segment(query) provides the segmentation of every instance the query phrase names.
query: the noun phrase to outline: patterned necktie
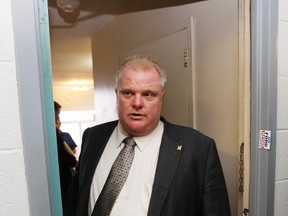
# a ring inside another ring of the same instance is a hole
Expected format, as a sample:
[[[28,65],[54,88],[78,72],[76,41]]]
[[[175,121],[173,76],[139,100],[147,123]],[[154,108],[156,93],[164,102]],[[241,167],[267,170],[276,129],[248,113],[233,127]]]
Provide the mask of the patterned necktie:
[[[92,216],[109,216],[114,204],[114,203],[118,196],[127,178],[134,156],[134,150],[136,143],[132,137],[128,137],[123,140],[123,142],[125,145],[120,152],[113,164],[105,184],[93,209]]]

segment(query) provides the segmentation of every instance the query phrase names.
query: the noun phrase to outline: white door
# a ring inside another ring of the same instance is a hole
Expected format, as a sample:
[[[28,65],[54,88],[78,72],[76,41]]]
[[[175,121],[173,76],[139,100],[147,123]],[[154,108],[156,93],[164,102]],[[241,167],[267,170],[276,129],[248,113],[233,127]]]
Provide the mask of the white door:
[[[188,44],[188,28],[182,28],[180,30],[164,36],[151,42],[120,54],[120,63],[127,57],[136,54],[143,54],[148,55],[163,65],[163,66],[166,71],[168,79],[162,112],[162,116],[166,118],[169,122],[192,127],[193,116],[192,115],[192,90],[188,91],[192,86],[192,77],[191,62],[186,62],[187,58],[183,56],[188,54],[190,50]]]
[[[204,80],[199,71],[194,71],[193,64],[194,63],[192,38],[193,34],[193,19],[184,22],[162,33],[152,40],[133,49],[120,53],[120,63],[127,57],[136,54],[147,54],[162,64],[167,73],[168,79],[167,88],[164,100],[163,110],[162,114],[170,122],[195,128],[215,139],[223,168],[228,190],[230,203],[232,211],[232,215],[237,215],[237,208],[242,206],[242,198],[240,198],[238,203],[238,184],[239,180],[238,175],[239,135],[239,125],[237,120],[239,117],[239,112],[236,108],[231,112],[223,112],[223,105],[234,103],[230,101],[238,101],[237,98],[223,98],[218,92],[229,91],[236,91],[234,95],[238,97],[238,91],[232,81],[231,87],[221,86],[224,82],[215,80],[220,83],[217,88],[213,88],[209,85],[207,85],[207,81],[214,82],[209,74],[205,74],[207,76]],[[231,123],[231,119],[236,119],[235,123],[227,130],[219,132],[227,120]],[[221,77],[221,71],[211,71],[207,73],[213,74],[218,73]],[[233,79],[238,81],[238,74],[235,74]]]

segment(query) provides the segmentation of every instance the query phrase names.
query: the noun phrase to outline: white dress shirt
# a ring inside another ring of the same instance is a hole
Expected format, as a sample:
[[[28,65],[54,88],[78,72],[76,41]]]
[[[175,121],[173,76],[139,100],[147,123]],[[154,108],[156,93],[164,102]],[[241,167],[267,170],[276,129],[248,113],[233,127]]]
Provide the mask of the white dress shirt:
[[[160,121],[157,127],[149,135],[141,137],[133,137],[137,145],[135,148],[135,154],[131,168],[127,179],[117,199],[111,212],[110,216],[147,216],[154,178],[159,152],[159,150],[164,129],[163,122]],[[95,171],[90,190],[90,197],[88,207],[88,213],[91,215],[95,204],[108,176],[113,163],[124,145],[122,142],[124,138],[128,136],[123,129],[119,121],[118,124],[114,130],[106,146]]]

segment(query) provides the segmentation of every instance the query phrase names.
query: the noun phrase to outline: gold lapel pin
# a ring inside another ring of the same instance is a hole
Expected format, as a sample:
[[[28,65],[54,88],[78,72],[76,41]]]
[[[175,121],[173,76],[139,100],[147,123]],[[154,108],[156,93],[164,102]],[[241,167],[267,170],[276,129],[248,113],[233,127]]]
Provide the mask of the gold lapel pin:
[[[180,145],[177,147],[177,151],[181,151],[182,149],[182,145]]]

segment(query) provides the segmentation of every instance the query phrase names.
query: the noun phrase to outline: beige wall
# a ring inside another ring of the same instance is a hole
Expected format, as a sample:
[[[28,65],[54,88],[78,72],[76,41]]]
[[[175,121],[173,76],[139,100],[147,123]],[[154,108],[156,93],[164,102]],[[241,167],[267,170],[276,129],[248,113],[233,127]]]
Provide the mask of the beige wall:
[[[21,130],[19,108],[18,87],[16,71],[14,47],[14,36],[12,24],[11,5],[10,0],[2,0],[0,10],[0,72],[1,76],[0,83],[0,99],[1,103],[0,108],[0,162],[1,165],[0,172],[0,215],[29,215],[28,196],[25,171],[24,160],[23,146],[21,134]]]
[[[288,0],[279,0],[279,23],[278,60],[278,91],[277,114],[277,145],[276,156],[275,197],[275,216],[287,215],[288,209],[288,150],[287,146],[288,142],[288,80]]]
[[[96,121],[98,123],[111,120],[117,118],[115,103],[114,84],[114,74],[118,69],[119,53],[133,48],[146,42],[157,34],[164,31],[193,16],[194,20],[195,34],[194,40],[195,60],[194,64],[196,79],[196,114],[197,129],[214,138],[219,148],[223,166],[229,189],[230,199],[233,215],[237,215],[238,178],[236,177],[238,173],[238,133],[237,128],[239,124],[238,119],[239,106],[238,77],[238,0],[212,0],[193,4],[120,15],[111,20],[99,33],[92,38],[92,45],[94,72]],[[227,116],[225,120],[220,116]],[[227,90],[232,86],[233,90]],[[228,145],[230,148],[223,148]]]

